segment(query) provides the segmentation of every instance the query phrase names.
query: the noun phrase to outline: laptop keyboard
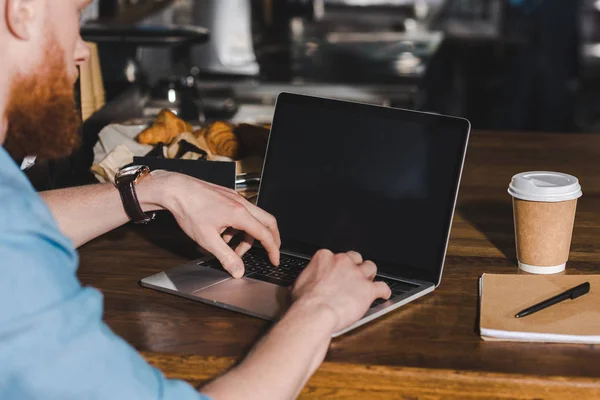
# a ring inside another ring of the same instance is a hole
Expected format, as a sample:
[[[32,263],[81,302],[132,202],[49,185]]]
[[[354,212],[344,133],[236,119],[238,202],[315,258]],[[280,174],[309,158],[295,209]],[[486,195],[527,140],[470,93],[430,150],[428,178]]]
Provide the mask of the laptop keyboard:
[[[294,257],[283,254],[280,255],[280,264],[277,268],[271,264],[266,253],[251,250],[242,257],[245,265],[246,271],[244,276],[254,279],[271,283],[281,286],[291,286],[309,262],[310,260]]]
[[[277,268],[271,264],[269,260],[266,252],[259,249],[250,249],[242,258],[245,268],[245,272],[244,277],[250,278],[274,284],[280,286],[291,286],[309,262],[310,260],[294,257],[283,254],[280,255],[280,264]],[[203,263],[201,266],[222,270],[223,268],[216,258]]]
[[[242,257],[245,267],[245,272],[244,277],[266,282],[285,287],[291,286],[309,262],[308,260],[283,254],[280,255],[280,264],[277,268],[271,264],[269,260],[266,252],[259,249],[251,249]],[[375,277],[374,281],[382,281],[387,283],[393,293],[390,299],[414,289],[418,285],[378,276]],[[203,263],[202,266],[215,269],[223,270],[221,265],[216,259],[212,259]],[[371,308],[375,307],[387,301],[388,300],[378,299],[372,303]]]

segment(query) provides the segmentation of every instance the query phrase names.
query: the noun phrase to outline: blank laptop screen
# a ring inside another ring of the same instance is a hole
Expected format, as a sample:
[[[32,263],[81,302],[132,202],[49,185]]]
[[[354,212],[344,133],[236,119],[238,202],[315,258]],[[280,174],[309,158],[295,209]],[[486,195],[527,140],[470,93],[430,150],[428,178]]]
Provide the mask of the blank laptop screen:
[[[377,263],[380,271],[393,276],[423,280],[437,283],[440,278],[469,131],[469,122],[463,119],[283,93],[278,98],[260,190],[259,205],[277,218],[285,250],[311,255],[320,248],[327,248],[336,252],[354,250]]]

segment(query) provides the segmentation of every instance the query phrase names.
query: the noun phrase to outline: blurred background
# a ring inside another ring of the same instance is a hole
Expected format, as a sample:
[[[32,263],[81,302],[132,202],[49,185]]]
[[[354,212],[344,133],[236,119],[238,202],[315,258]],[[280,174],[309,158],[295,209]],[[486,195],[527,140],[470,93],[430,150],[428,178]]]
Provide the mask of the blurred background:
[[[286,91],[463,116],[471,121],[474,129],[558,132],[594,132],[600,129],[600,0],[95,0],[83,15],[81,32],[84,39],[97,45],[103,88],[101,105],[90,112],[83,123],[84,147],[74,161],[89,168],[90,152],[101,129],[109,123],[154,118],[162,108],[169,108],[188,121],[202,123],[216,119],[263,124],[270,122],[277,94]]]
[[[162,99],[168,100],[169,88],[194,98],[202,118],[220,117],[268,119],[277,92],[286,90],[464,116],[471,120],[475,128],[570,132],[595,130],[600,118],[597,102],[600,50],[599,28],[600,1],[583,0],[97,0],[86,10],[82,28],[84,39],[98,43],[107,103],[135,85],[148,92],[143,114],[150,115]]]

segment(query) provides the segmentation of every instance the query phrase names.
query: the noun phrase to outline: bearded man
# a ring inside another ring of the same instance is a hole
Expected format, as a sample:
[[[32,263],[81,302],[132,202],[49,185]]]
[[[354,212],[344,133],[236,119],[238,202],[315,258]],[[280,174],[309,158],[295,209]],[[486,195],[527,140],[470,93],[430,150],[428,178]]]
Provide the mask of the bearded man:
[[[127,222],[133,217],[114,185],[104,184],[37,193],[12,159],[30,155],[49,159],[67,155],[77,147],[80,118],[75,111],[72,87],[77,78],[77,66],[87,60],[89,52],[79,34],[80,14],[90,0],[0,0],[0,145],[0,192],[0,399],[197,399],[207,397],[229,399],[282,399],[295,397],[324,358],[333,332],[341,330],[358,320],[377,297],[388,298],[391,290],[382,282],[371,282],[377,267],[354,252],[335,255],[325,250],[318,252],[292,289],[293,304],[287,313],[237,367],[197,391],[185,382],[167,379],[102,322],[102,295],[95,289],[81,286],[76,276],[78,260],[75,248]],[[172,213],[183,230],[202,247],[215,255],[236,279],[244,275],[244,266],[241,257],[257,238],[265,248],[273,264],[278,265],[280,238],[275,218],[246,201],[233,191],[175,173],[155,171],[135,185],[138,215],[165,208]],[[227,243],[238,230],[245,237],[234,250]]]

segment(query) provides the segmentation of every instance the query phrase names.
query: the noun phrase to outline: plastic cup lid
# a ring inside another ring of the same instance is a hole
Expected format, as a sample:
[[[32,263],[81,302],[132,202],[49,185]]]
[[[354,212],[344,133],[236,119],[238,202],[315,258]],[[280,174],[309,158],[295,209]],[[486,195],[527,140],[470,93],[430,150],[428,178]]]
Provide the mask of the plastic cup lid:
[[[533,172],[525,172],[514,175],[508,189],[509,194],[518,199],[530,201],[555,202],[565,201],[575,199],[582,196],[582,192],[581,187],[577,178],[571,175],[556,172],[538,171]]]

